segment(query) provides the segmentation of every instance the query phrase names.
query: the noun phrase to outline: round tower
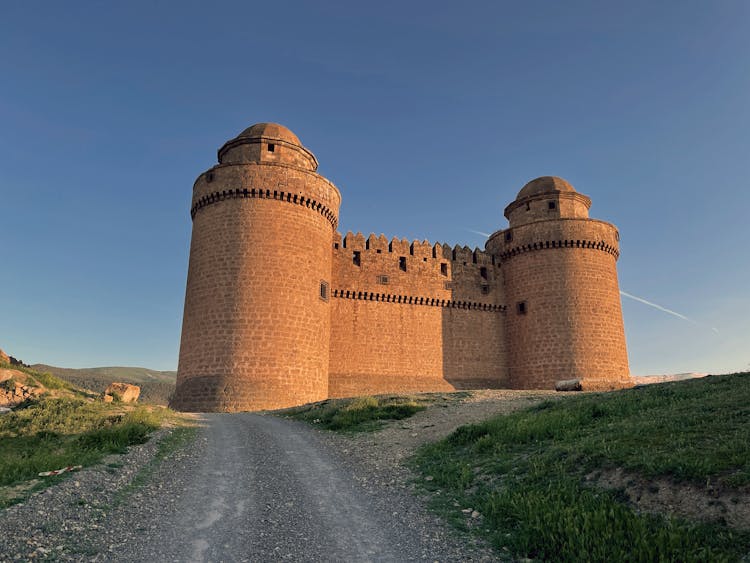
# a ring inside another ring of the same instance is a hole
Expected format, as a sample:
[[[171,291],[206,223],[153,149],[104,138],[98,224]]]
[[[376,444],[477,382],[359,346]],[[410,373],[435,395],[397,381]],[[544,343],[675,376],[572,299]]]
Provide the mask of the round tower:
[[[580,379],[585,389],[608,389],[629,386],[630,381],[616,265],[619,254],[619,233],[613,224],[587,218],[591,200],[578,192],[565,180],[555,177],[540,177],[526,184],[503,213],[509,221],[509,228],[492,233],[486,245],[487,250],[500,259],[507,303],[506,320],[510,387],[550,389],[560,380]]]
[[[330,324],[329,283],[331,278],[333,234],[337,225],[340,195],[334,184],[316,173],[318,161],[290,130],[278,124],[260,123],[245,130],[218,149],[218,164],[200,175],[194,184],[191,211],[193,224],[176,390],[170,405],[176,409],[194,411],[237,411],[279,408],[325,399],[328,394],[328,373]]]

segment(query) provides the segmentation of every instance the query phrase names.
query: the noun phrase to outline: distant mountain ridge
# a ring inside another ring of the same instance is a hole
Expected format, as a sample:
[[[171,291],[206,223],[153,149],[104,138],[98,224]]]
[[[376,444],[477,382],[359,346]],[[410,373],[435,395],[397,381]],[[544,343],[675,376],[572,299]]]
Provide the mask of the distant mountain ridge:
[[[100,393],[104,391],[109,384],[115,381],[134,384],[141,387],[141,395],[139,401],[149,403],[166,405],[174,390],[176,377],[176,371],[161,371],[138,367],[126,367],[116,366],[85,368],[78,369],[72,368],[65,368],[43,364],[35,364],[29,367],[35,370],[50,373],[74,384]]]
[[[126,367],[116,366],[85,368],[65,368],[41,364],[34,364],[30,368],[40,371],[48,371],[58,376],[65,374],[106,378],[129,378],[133,381],[124,381],[130,383],[138,383],[154,381],[172,383],[176,380],[176,371],[160,371],[139,367]]]

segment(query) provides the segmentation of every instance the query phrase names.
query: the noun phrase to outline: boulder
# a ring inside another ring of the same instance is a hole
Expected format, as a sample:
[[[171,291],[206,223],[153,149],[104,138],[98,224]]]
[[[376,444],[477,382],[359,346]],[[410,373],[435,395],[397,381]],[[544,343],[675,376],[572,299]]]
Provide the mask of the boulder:
[[[33,399],[40,395],[43,389],[33,386],[27,385],[27,378],[24,373],[8,369],[0,369],[0,407],[12,407],[28,399]]]
[[[581,381],[578,379],[571,379],[569,380],[560,380],[555,383],[555,391],[581,391],[582,389]]]
[[[113,400],[117,400],[123,402],[136,402],[140,394],[140,387],[138,386],[125,383],[113,382],[107,388],[104,393],[104,400],[107,402],[106,396],[110,396]]]

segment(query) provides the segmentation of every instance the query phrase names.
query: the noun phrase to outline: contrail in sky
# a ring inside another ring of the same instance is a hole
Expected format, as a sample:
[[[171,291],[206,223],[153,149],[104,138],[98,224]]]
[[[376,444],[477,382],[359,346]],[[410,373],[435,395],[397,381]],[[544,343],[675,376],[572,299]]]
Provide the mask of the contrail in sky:
[[[619,291],[621,295],[650,306],[667,313],[687,321],[696,325],[703,326],[709,326],[703,324],[688,317],[679,313],[644,299],[633,295],[623,291]],[[718,334],[719,330],[714,327],[708,327],[713,331]]]
[[[471,229],[465,229],[468,231],[485,237],[489,237],[491,233],[487,233]]]

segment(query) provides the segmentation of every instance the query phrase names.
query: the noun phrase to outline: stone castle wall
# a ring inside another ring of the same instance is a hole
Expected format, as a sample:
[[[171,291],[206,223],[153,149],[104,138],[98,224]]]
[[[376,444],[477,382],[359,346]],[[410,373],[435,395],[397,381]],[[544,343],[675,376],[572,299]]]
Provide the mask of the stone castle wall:
[[[334,238],[331,346],[329,369],[329,393],[334,397],[372,393],[430,391],[476,387],[506,387],[502,294],[502,286],[493,258],[486,253],[465,248],[396,239],[348,233],[345,237]]]
[[[510,226],[490,236],[483,251],[442,244],[336,232],[341,197],[335,185],[316,173],[317,161],[290,130],[276,124],[256,124],[218,149],[219,164],[200,175],[194,184],[191,211],[193,227],[176,391],[171,405],[180,410],[231,411],[281,408],[332,397],[474,388],[553,388],[557,380],[581,379],[586,389],[605,389],[630,385],[615,262],[619,254],[619,234],[612,224],[587,218],[591,200],[558,177],[541,177],[526,184],[505,210]]]

